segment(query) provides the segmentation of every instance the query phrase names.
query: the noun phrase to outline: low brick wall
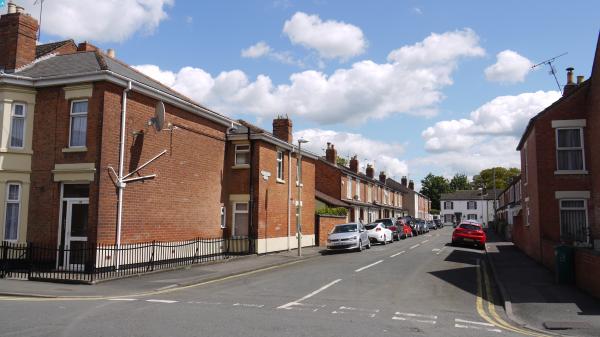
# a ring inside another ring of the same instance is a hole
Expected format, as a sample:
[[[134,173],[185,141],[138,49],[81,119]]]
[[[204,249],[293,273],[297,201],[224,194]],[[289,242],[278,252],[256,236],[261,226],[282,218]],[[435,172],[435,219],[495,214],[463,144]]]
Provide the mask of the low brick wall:
[[[593,296],[600,299],[600,252],[586,249],[576,249],[575,254],[575,273],[576,283],[579,288],[587,292]]]
[[[345,216],[321,215],[316,215],[316,228],[317,246],[326,246],[327,242],[327,238],[329,233],[335,225],[346,223],[347,221]]]

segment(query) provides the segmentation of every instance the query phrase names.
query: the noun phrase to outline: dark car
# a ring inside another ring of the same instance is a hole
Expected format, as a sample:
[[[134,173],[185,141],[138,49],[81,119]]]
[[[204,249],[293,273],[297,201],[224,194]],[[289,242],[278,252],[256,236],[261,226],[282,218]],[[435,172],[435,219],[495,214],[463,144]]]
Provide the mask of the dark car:
[[[440,219],[437,219],[433,220],[437,228],[442,228],[443,226],[443,224],[441,220]]]
[[[401,239],[402,233],[402,227],[398,225],[397,221],[395,219],[391,218],[381,218],[383,219],[378,219],[373,222],[379,223],[383,223],[383,224],[386,228],[391,230],[393,235],[393,240],[397,241]]]

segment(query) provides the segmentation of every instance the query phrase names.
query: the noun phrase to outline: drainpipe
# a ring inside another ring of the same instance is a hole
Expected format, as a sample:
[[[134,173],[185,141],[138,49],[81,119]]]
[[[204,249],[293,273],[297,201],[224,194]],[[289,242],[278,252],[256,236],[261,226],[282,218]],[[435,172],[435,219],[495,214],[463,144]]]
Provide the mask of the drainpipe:
[[[291,251],[290,233],[291,231],[291,212],[290,208],[291,198],[291,181],[292,183],[291,174],[291,160],[292,154],[294,151],[293,147],[292,147],[289,152],[288,159],[288,185],[287,208],[287,251]]]
[[[124,160],[126,136],[126,124],[127,102],[127,97],[128,93],[132,88],[132,82],[129,81],[126,88],[123,90],[122,101],[122,109],[121,124],[120,137],[119,160],[117,183],[118,187],[118,199],[116,245],[117,252],[116,265],[117,270],[119,267],[119,251],[121,243],[122,214],[123,210],[123,192],[126,185],[122,180],[124,173]]]
[[[247,136],[249,143],[249,161],[250,165],[249,172],[249,199],[248,203],[249,217],[248,221],[249,235],[249,247],[251,252],[255,248],[258,255],[258,246],[256,242],[256,246],[252,241],[252,237],[254,210],[253,206],[254,180],[254,176],[253,147],[253,143],[251,139],[251,131],[249,127],[247,127]],[[257,229],[256,241],[258,240],[258,231]]]

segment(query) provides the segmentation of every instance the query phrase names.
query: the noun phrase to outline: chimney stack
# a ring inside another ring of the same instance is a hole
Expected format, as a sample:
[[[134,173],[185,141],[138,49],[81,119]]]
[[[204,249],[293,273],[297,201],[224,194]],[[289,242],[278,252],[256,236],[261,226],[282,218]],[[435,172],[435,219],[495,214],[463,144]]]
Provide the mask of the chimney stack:
[[[576,84],[573,81],[573,72],[574,68],[572,67],[570,67],[566,69],[567,73],[567,82],[563,89],[563,96],[567,96],[569,94],[576,88]]]
[[[380,182],[385,183],[387,179],[387,177],[384,171],[381,171],[379,175],[379,178]]]
[[[374,177],[374,169],[372,165],[371,164],[367,164],[366,170],[366,174],[368,177],[373,179]]]
[[[337,151],[334,147],[334,144],[332,144],[328,142],[327,144],[326,153],[326,160],[331,163],[333,164],[337,164]]]
[[[408,181],[406,176],[403,176],[401,179],[401,184],[405,187],[409,186],[408,185]]]
[[[99,49],[95,46],[91,44],[86,41],[79,43],[77,47],[77,52],[95,51]]]
[[[35,60],[37,34],[39,26],[37,21],[29,15],[25,13],[22,7],[18,6],[11,2],[8,2],[8,13],[0,16],[0,68],[7,72],[12,72],[16,69],[31,63]]]
[[[413,180],[410,180],[408,184],[408,188],[412,190],[414,190],[414,184]]]
[[[358,163],[357,155],[354,155],[350,160],[349,166],[350,164],[350,170],[356,173],[358,173],[359,170],[358,167],[359,166]]]
[[[582,75],[578,75],[577,78],[577,83],[575,84],[580,85],[584,80],[584,76]]]
[[[282,140],[288,143],[293,143],[292,128],[292,121],[287,117],[279,116],[273,120],[273,135],[277,138]]]

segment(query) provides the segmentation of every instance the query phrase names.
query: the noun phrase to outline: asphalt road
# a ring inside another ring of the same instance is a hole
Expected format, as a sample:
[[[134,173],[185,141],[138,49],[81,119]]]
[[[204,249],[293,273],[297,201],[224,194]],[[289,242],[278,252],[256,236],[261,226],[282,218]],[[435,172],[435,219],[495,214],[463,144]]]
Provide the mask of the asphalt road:
[[[485,273],[485,256],[481,250],[448,246],[452,228],[445,228],[428,234],[382,246],[376,246],[362,252],[328,254],[291,265],[245,276],[173,291],[169,289],[142,297],[120,298],[96,300],[26,300],[0,301],[0,336],[266,336],[500,336],[537,335],[507,323],[501,307],[490,303],[496,297],[490,279]]]

